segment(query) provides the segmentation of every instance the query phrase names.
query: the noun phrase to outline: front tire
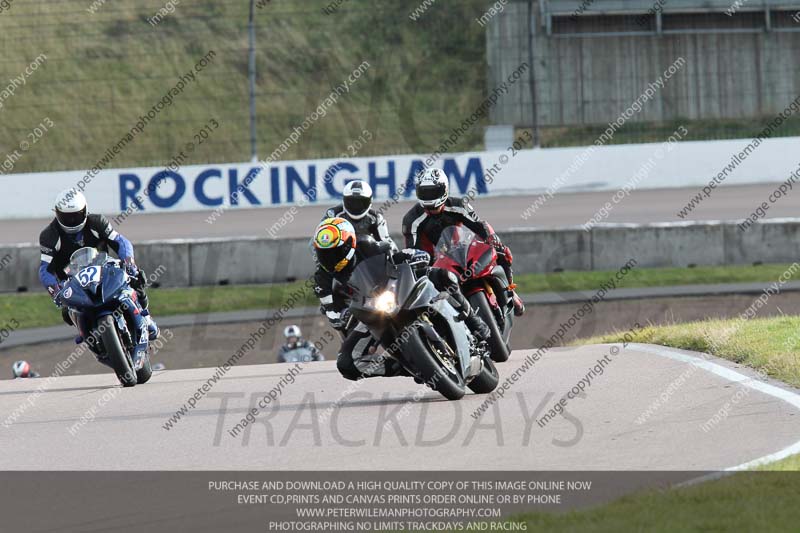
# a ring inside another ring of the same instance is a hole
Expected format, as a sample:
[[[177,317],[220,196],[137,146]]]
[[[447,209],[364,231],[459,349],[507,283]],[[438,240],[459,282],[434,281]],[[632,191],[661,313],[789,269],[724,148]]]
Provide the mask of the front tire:
[[[131,360],[120,342],[113,316],[109,315],[100,320],[99,327],[102,332],[101,336],[107,357],[123,387],[131,387],[137,385],[137,376],[133,369]]]
[[[441,362],[439,357],[433,353],[434,349],[423,332],[417,327],[409,336],[401,348],[402,355],[408,361],[412,363],[426,384],[449,400],[459,400],[465,395],[466,391],[465,381],[457,369],[450,370]]]
[[[152,367],[149,355],[146,356],[144,364],[141,369],[137,370],[136,374],[137,378],[137,384],[145,384],[151,379],[152,375]]]
[[[485,294],[479,291],[469,297],[469,302],[476,310],[481,319],[486,323],[490,330],[491,334],[488,343],[491,355],[491,359],[496,362],[506,362],[511,354],[509,348],[503,339],[502,333],[499,329],[497,321]]]

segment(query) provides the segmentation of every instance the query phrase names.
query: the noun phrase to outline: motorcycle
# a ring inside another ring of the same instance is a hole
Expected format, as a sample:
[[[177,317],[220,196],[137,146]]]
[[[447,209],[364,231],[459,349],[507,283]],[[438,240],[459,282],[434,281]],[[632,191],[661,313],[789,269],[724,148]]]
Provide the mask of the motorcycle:
[[[324,360],[324,356],[322,359],[315,359],[313,352],[310,348],[302,347],[298,347],[280,354],[279,359],[279,363],[293,363],[317,361]]]
[[[112,368],[123,387],[129,387],[145,383],[153,376],[149,355],[149,338],[147,324],[136,301],[136,294],[130,284],[130,278],[118,261],[90,247],[78,249],[72,256],[65,271],[69,278],[54,299],[59,307],[65,306],[72,321],[78,328],[83,338],[100,363]]]
[[[488,342],[492,359],[496,362],[506,362],[511,354],[510,338],[514,319],[514,306],[512,296],[508,289],[509,282],[503,268],[497,264],[497,251],[465,226],[449,226],[443,231],[436,247],[433,266],[447,270],[457,275],[465,296],[491,330],[491,336]]]
[[[348,295],[350,313],[354,320],[363,323],[380,343],[389,356],[395,358],[409,374],[452,401],[464,397],[467,388],[478,394],[486,394],[498,387],[499,375],[484,344],[477,341],[446,294],[440,293],[426,276],[418,277],[408,263],[395,264],[388,253],[379,253],[360,261],[343,291]]]

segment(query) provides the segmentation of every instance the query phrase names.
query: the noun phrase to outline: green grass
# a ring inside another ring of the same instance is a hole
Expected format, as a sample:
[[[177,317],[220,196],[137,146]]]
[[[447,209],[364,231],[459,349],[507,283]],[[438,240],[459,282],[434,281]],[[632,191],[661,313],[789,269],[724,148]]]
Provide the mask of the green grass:
[[[774,281],[786,271],[789,265],[768,264],[753,266],[706,266],[690,268],[634,268],[618,283],[617,288],[628,288],[685,285],[731,283],[760,282]],[[587,290],[597,290],[601,284],[608,283],[615,273],[608,271],[571,271],[569,272],[526,275],[515,276],[515,280],[519,286],[518,291],[522,294],[551,291],[557,292]]]
[[[800,348],[800,316],[784,316],[769,318],[756,318],[748,320],[734,319],[718,319],[664,326],[649,326],[634,333],[631,342],[654,344],[707,353],[741,364],[746,365],[793,386],[800,387],[800,362],[797,355]],[[577,344],[591,344],[621,342],[623,333],[614,333],[576,341]]]
[[[248,0],[199,0],[181,3],[154,28],[146,21],[165,5],[164,0],[108,1],[93,13],[86,12],[93,0],[63,0],[48,2],[16,2],[0,16],[0,41],[4,55],[0,63],[0,81],[17,77],[42,52],[48,58],[4,104],[0,148],[3,160],[45,116],[56,124],[16,163],[15,172],[89,168],[126,132],[210,49],[217,54],[212,63],[115,158],[110,168],[161,164],[172,159],[212,117],[221,124],[207,141],[188,154],[187,164],[249,161]],[[414,24],[407,17],[414,3],[348,0],[333,14],[322,13],[331,0],[274,0],[255,12],[257,43],[257,99],[258,154],[263,158],[274,151],[317,106],[365,60],[370,66],[361,78],[282,156],[284,160],[334,156],[348,152],[348,147],[367,128],[373,137],[358,154],[429,153],[488,95],[485,31],[473,20],[485,10],[486,0],[441,0]],[[477,124],[450,150],[457,153],[482,146],[483,128]]]
[[[146,21],[165,5],[165,0],[107,1],[93,13],[86,12],[94,0],[16,1],[0,15],[0,78],[4,87],[42,53],[48,58],[2,105],[3,126],[0,130],[0,159],[13,152],[46,117],[56,124],[16,162],[13,172],[24,172],[90,168],[210,49],[217,53],[212,63],[107,166],[112,167],[163,165],[174,158],[212,118],[220,124],[208,140],[187,154],[181,165],[249,161],[248,8],[247,0],[199,0],[181,3],[154,28]],[[257,38],[256,81],[257,152],[263,158],[272,153],[318,104],[364,60],[371,66],[362,78],[281,157],[285,160],[339,156],[367,129],[373,138],[357,153],[362,156],[404,153],[430,153],[477,108],[490,91],[485,30],[475,22],[493,2],[489,0],[437,0],[416,23],[407,17],[418,2],[346,0],[333,15],[322,13],[331,0],[273,0],[254,13]],[[690,131],[688,139],[736,138],[753,136],[764,118],[741,120],[676,121],[662,124],[629,123],[615,135],[613,143],[662,141],[681,123]],[[543,127],[543,146],[590,145],[607,125]],[[453,153],[483,148],[484,117],[449,149]],[[775,135],[800,135],[800,120],[788,120]]]
[[[591,509],[560,514],[537,513],[518,516],[513,520],[527,522],[529,531],[566,533],[644,531],[649,533],[750,531],[755,532],[797,531],[800,523],[800,509],[797,505],[799,459],[795,456],[774,465],[768,469],[793,472],[773,472],[741,473],[718,480],[683,488],[663,491],[654,490],[627,496],[606,505]]]
[[[260,309],[278,309],[288,301],[291,294],[303,290],[303,283],[252,286],[199,287],[183,289],[149,289],[150,308],[156,318],[182,314],[237,311]],[[0,316],[14,319],[20,323],[20,328],[27,328],[53,326],[61,323],[61,315],[55,309],[49,296],[45,294],[28,294],[10,295],[0,295]],[[305,295],[297,306],[310,306],[319,304],[311,289],[305,289]]]
[[[288,284],[215,287],[211,288],[201,287],[182,289],[150,289],[151,308],[156,317],[182,314],[278,308],[288,299],[289,294],[301,288],[301,283]],[[619,287],[642,287],[743,282],[767,282],[775,280],[787,269],[787,265],[761,265],[755,266],[634,269],[620,282]],[[587,290],[593,291],[613,277],[614,272],[593,271],[541,274],[517,274],[518,293],[525,294]],[[47,295],[38,294],[0,294],[0,316],[17,320],[22,328],[53,326],[60,324],[60,314],[55,311]],[[306,296],[301,305],[315,306],[319,303],[308,290]]]

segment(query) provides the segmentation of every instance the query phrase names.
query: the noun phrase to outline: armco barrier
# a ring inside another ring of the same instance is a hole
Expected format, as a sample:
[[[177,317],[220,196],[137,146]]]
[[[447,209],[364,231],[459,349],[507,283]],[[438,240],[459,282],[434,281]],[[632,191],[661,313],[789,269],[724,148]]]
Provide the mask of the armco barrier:
[[[514,250],[516,272],[551,272],[565,270],[615,270],[633,257],[639,267],[684,267],[692,265],[714,265],[795,262],[800,256],[800,219],[773,219],[756,224],[745,232],[738,230],[736,222],[690,222],[647,224],[602,224],[587,232],[581,227],[549,229],[521,229],[501,232],[502,239]],[[274,283],[306,278],[313,274],[314,264],[308,239],[289,239],[239,238],[226,239],[151,241],[136,244],[137,261],[146,271],[153,272],[160,267],[159,285],[166,287],[206,286],[224,284]],[[30,245],[0,247],[0,293],[20,290],[39,290],[38,273],[39,249]]]

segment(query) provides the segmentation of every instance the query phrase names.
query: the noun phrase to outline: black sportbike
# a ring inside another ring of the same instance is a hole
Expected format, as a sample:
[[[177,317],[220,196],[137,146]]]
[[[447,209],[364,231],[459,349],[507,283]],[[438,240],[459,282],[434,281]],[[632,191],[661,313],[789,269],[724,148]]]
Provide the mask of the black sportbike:
[[[388,356],[395,358],[408,373],[449,399],[456,400],[464,396],[467,388],[478,394],[488,394],[498,386],[499,376],[486,344],[478,342],[464,322],[460,312],[451,304],[449,296],[439,291],[427,276],[416,275],[412,266],[406,263],[395,264],[389,254],[380,252],[360,262],[345,287],[339,287],[347,294],[352,321],[361,321],[381,344]]]

